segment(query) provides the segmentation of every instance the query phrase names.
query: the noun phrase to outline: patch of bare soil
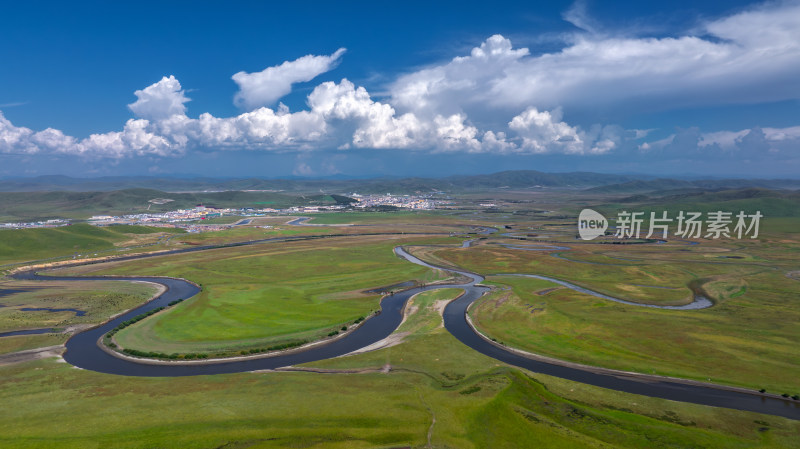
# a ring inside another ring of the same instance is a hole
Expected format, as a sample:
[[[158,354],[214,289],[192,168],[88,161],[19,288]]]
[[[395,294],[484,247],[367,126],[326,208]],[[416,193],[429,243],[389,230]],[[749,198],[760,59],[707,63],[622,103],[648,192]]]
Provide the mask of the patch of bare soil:
[[[495,308],[499,308],[502,304],[508,300],[510,296],[510,294],[505,294],[497,299],[495,302]]]
[[[66,348],[62,345],[46,347],[38,348],[0,355],[0,366],[13,364],[36,360],[53,357],[60,357]]]
[[[540,296],[547,295],[547,294],[560,289],[563,287],[555,287],[553,288],[549,288],[541,290],[535,292],[536,295]]]

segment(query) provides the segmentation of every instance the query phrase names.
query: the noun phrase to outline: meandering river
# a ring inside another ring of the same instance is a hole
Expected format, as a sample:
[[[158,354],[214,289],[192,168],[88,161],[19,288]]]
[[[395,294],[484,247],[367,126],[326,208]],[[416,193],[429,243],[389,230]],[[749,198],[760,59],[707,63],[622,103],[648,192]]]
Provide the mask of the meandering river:
[[[120,281],[145,281],[163,285],[167,290],[157,298],[143,305],[94,328],[77,333],[67,341],[64,359],[76,367],[105,373],[133,376],[182,376],[219,374],[271,369],[322,360],[343,355],[372,344],[390,335],[401,324],[403,307],[410,297],[420,292],[444,288],[461,288],[466,294],[448,304],[443,314],[445,328],[460,341],[475,350],[503,362],[536,372],[624,392],[679,401],[765,413],[800,420],[800,404],[752,391],[696,382],[630,373],[577,365],[556,360],[544,361],[495,344],[478,335],[468,322],[466,313],[468,306],[490,289],[479,284],[484,278],[476,273],[431,265],[419,259],[397,246],[395,253],[409,262],[428,267],[457,273],[469,279],[469,282],[435,285],[415,288],[384,297],[381,301],[381,312],[367,320],[355,330],[338,339],[290,352],[280,353],[269,357],[175,362],[160,362],[115,356],[102,349],[98,343],[102,336],[122,322],[175,300],[188,298],[198,293],[200,288],[185,280],[169,278],[133,276],[111,278]],[[73,281],[101,280],[108,281],[110,277],[52,277],[24,271],[13,276],[19,279]],[[589,294],[638,306],[642,305],[613,298],[558,280],[540,277]],[[279,241],[309,239],[307,238],[279,238],[240,243],[236,246]],[[188,250],[171,251],[167,254],[213,249],[218,247],[196,247]],[[128,256],[123,259],[157,257],[166,253]]]

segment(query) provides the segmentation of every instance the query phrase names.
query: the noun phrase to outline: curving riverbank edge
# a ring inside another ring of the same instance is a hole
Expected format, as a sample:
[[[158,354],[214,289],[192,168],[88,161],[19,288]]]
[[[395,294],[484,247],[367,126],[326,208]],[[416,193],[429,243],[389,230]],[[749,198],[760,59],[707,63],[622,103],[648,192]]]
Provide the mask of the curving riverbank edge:
[[[227,359],[201,365],[179,364],[158,365],[141,363],[140,359],[131,360],[121,359],[106,353],[97,346],[97,339],[121,321],[156,307],[162,302],[189,298],[199,292],[199,287],[186,281],[173,278],[139,277],[120,278],[116,280],[149,281],[166,284],[167,290],[161,297],[97,327],[75,334],[67,342],[64,360],[77,367],[105,373],[134,376],[165,377],[220,374],[269,370],[338,357],[382,340],[396,330],[402,320],[404,306],[409,298],[418,293],[443,288],[462,288],[466,293],[447,304],[443,313],[444,327],[456,338],[474,350],[507,364],[535,372],[618,391],[678,401],[770,414],[800,420],[800,403],[747,389],[648,375],[639,373],[607,372],[602,368],[586,366],[568,366],[544,359],[537,359],[488,342],[468,324],[466,312],[468,307],[490,289],[479,284],[484,278],[480,275],[467,271],[431,265],[406,252],[401,246],[394,249],[396,255],[412,263],[463,275],[471,281],[457,284],[442,284],[413,288],[381,299],[381,314],[374,316],[355,331],[335,341],[298,351],[265,358],[238,360]],[[48,277],[28,272],[27,278],[41,280],[110,280],[106,277]]]
[[[476,326],[468,312],[477,301],[468,305],[465,315],[465,320],[472,330],[476,334],[489,344],[503,350],[511,352],[536,361],[605,375],[627,377],[647,381],[665,381],[682,384],[729,391],[763,397],[771,397],[782,401],[784,398],[777,394],[767,393],[762,393],[756,390],[746,388],[700,381],[676,377],[628,371],[583,364],[530,352],[504,345],[492,339]]]
[[[244,361],[267,358],[276,357],[299,352],[303,352],[322,345],[333,343],[340,339],[344,338],[356,330],[368,320],[380,312],[372,314],[356,325],[348,326],[348,331],[340,331],[337,335],[309,342],[296,347],[280,350],[243,355],[235,355],[228,357],[221,357],[189,360],[185,359],[179,360],[167,360],[154,358],[136,357],[113,349],[104,344],[103,340],[106,334],[101,335],[96,342],[97,346],[105,352],[117,358],[143,364],[154,365],[210,365],[228,362]]]

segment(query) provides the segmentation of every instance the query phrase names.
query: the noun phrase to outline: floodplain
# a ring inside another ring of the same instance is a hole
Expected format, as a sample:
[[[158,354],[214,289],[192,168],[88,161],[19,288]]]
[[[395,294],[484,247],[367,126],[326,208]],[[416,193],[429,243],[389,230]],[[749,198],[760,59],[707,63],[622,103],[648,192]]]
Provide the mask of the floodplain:
[[[295,239],[122,261],[111,260],[47,271],[48,275],[172,276],[199,284],[201,293],[125,328],[114,335],[117,346],[168,353],[205,352],[217,357],[240,356],[252,349],[293,341],[320,342],[380,310],[380,296],[416,285],[445,282],[455,274],[413,265],[393,255],[393,247],[402,246],[424,261],[482,274],[491,290],[468,311],[477,329],[507,347],[592,366],[684,378],[792,396],[800,393],[800,369],[795,356],[798,340],[797,217],[765,218],[759,239],[668,239],[664,242],[614,244],[611,238],[588,243],[575,238],[575,210],[592,205],[566,191],[491,193],[498,207],[480,207],[486,195],[463,195],[454,209],[431,212],[352,212],[315,215],[303,225],[288,225],[293,216],[264,217],[231,230],[153,239],[162,250],[226,244],[275,237]],[[5,360],[4,355],[64,344],[64,334],[0,338],[0,401],[19,405],[0,411],[0,442],[7,447],[385,447],[736,447],[798,447],[799,421],[725,408],[703,406],[618,392],[532,372],[501,363],[465,347],[442,326],[442,310],[461,290],[441,289],[415,295],[405,306],[403,324],[385,341],[368,351],[270,371],[174,378],[144,378],[109,375],[71,368],[57,357]],[[42,282],[40,289],[6,276],[0,288],[12,292],[0,298],[0,330],[97,324],[157,294],[152,287],[114,281]],[[641,305],[622,304],[583,293],[546,280],[513,275],[541,275]],[[690,303],[697,294],[711,299],[713,306],[698,310],[672,310],[649,306],[677,306]],[[40,259],[40,252],[19,250],[5,258],[16,268]],[[70,312],[19,312],[19,308],[42,308],[87,310],[81,318]]]

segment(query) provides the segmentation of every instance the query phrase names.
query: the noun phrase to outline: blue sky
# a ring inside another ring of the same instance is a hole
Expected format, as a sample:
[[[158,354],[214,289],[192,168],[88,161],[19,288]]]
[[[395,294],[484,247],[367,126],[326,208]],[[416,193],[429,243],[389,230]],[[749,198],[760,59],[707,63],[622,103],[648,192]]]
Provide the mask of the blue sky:
[[[680,176],[716,176],[797,177],[800,172],[800,2],[618,2],[397,2],[312,2],[277,5],[265,2],[30,2],[5,4],[0,25],[0,177],[63,174],[74,176],[195,174],[209,176],[430,176],[518,169],[550,171],[578,170]]]

